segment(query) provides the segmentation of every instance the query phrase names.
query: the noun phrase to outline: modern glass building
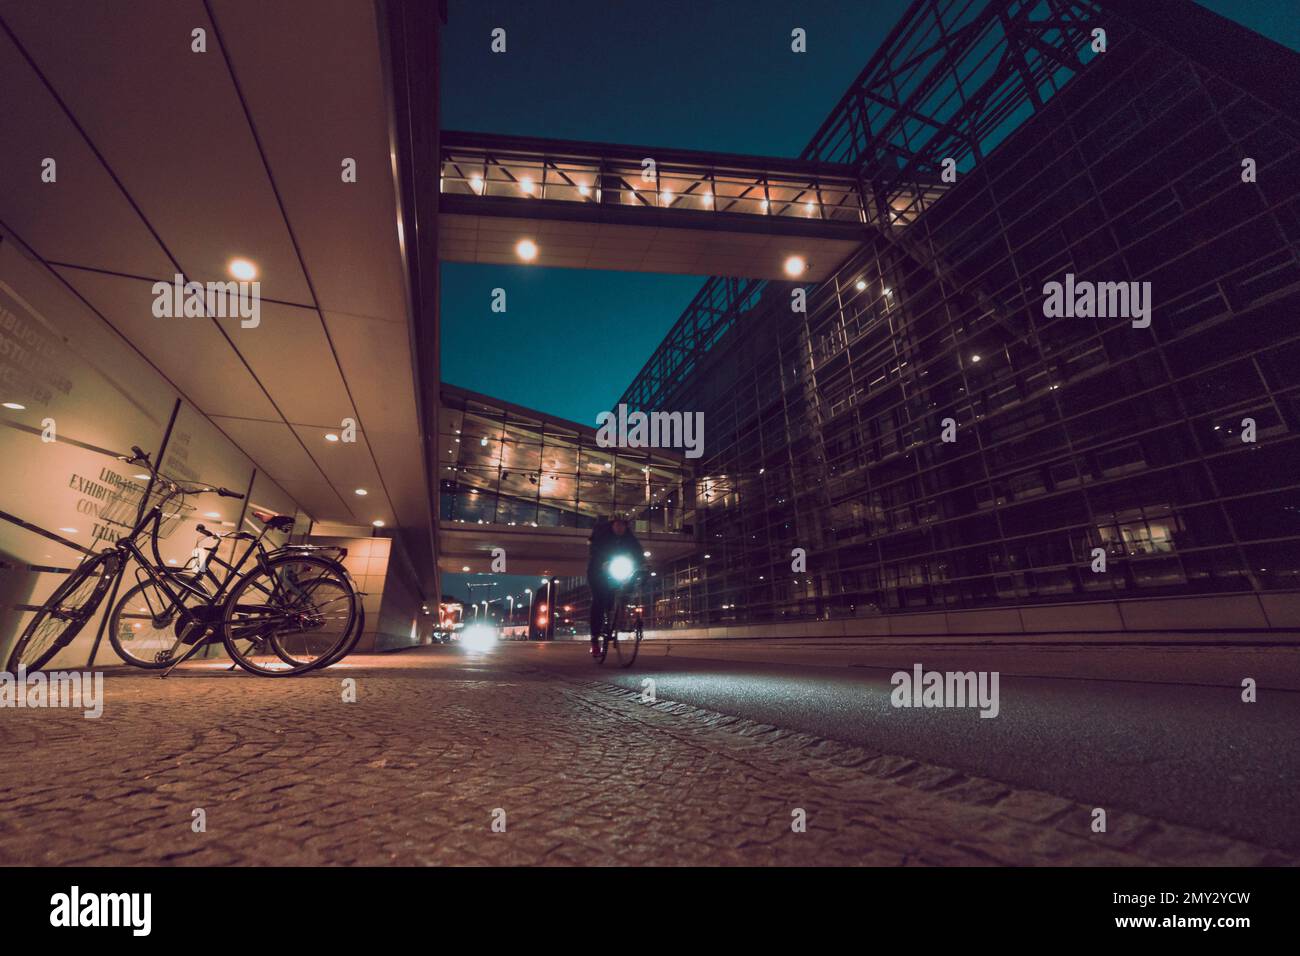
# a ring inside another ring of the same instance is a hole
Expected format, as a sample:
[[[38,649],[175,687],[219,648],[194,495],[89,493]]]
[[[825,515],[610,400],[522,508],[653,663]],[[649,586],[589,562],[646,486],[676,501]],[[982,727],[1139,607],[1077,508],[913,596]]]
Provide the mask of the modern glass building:
[[[1011,607],[1026,631],[1047,620],[1095,621],[1096,629],[1189,626],[1254,628],[1294,623],[1300,576],[1300,132],[1295,113],[1297,56],[1191,4],[1178,4],[1179,19],[1161,20],[1159,3],[995,2],[916,4],[819,131],[804,156],[854,165],[876,206],[871,238],[827,280],[808,287],[779,281],[711,280],[622,399],[635,407],[705,412],[705,454],[696,467],[696,553],[659,573],[646,606],[658,628],[875,618]],[[1150,283],[1151,320],[1046,316],[1043,287],[1069,275],[1083,282]],[[806,310],[792,306],[795,288],[807,289]]]

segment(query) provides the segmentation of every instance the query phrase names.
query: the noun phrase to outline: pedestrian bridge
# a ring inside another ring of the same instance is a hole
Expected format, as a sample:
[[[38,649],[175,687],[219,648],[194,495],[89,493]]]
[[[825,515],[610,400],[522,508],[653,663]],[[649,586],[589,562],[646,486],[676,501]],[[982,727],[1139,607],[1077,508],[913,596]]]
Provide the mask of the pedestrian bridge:
[[[506,264],[530,262],[545,266],[693,274],[712,276],[820,281],[857,248],[882,213],[896,225],[923,205],[899,196],[896,211],[875,210],[851,168],[834,163],[444,131],[441,136],[439,256],[443,261]]]
[[[438,567],[445,573],[486,573],[503,570],[493,564],[496,549],[502,549],[506,561],[505,572],[567,576],[585,574],[591,528],[615,512],[625,517],[656,565],[689,555],[694,549],[695,484],[687,459],[676,450],[600,447],[594,429],[443,383],[440,396],[438,524]]]

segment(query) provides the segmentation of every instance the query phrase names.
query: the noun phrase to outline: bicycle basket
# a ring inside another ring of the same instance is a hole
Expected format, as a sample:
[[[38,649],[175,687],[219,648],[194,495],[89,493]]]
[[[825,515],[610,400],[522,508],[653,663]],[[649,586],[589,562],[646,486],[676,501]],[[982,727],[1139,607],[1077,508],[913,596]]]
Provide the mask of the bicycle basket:
[[[146,486],[133,482],[124,482],[114,486],[113,493],[98,506],[97,515],[102,523],[129,531],[133,527],[141,511],[145,512],[164,501],[170,493],[170,488],[164,483],[155,483],[142,510],[140,505],[145,496]],[[159,539],[167,538],[185,518],[195,510],[194,506],[186,504],[182,496],[177,495],[169,500],[164,506],[158,534]]]

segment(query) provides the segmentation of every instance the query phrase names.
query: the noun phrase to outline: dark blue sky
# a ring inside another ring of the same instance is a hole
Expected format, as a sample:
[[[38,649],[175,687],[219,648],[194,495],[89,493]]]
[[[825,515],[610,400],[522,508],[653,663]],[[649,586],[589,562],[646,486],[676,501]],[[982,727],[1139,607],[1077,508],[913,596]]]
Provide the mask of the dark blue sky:
[[[651,4],[605,0],[450,0],[442,51],[442,128],[787,156],[797,155],[908,5],[908,0],[785,0],[659,0]],[[442,267],[442,376],[447,381],[587,424],[619,397],[701,285],[698,277],[447,264]],[[1203,0],[1204,6],[1300,50],[1299,0]],[[491,54],[488,37],[495,26],[507,29],[507,54]],[[790,31],[798,25],[808,32],[808,53],[790,52]],[[491,289],[507,289],[508,313],[490,312]]]

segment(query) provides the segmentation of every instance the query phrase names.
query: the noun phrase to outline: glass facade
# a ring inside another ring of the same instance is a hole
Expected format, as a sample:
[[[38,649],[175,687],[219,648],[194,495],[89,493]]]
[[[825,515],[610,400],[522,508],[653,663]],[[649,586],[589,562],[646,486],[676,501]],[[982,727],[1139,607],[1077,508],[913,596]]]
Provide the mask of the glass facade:
[[[705,456],[696,464],[697,554],[659,572],[646,603],[651,627],[723,625],[1156,596],[1277,591],[1300,588],[1300,136],[1294,123],[1237,86],[1137,30],[1112,30],[1110,48],[1048,98],[1030,96],[1032,116],[1009,100],[1004,113],[1022,119],[1015,133],[998,128],[997,149],[967,151],[956,183],[902,228],[878,231],[830,280],[809,288],[807,312],[791,312],[791,284],[712,280],[672,335],[688,334],[702,348],[660,350],[623,399],[636,406],[705,412]],[[1153,304],[1149,329],[1122,318],[1044,317],[1044,285],[1067,275],[1099,282],[1151,282]],[[829,121],[821,136],[845,136],[853,125]],[[1107,574],[1089,568],[1098,547],[1107,554]],[[1246,158],[1256,161],[1258,182],[1242,181]],[[795,548],[806,551],[806,571],[791,571]],[[956,422],[955,442],[941,441],[944,419]],[[1242,441],[1245,419],[1254,421],[1256,442]]]
[[[681,533],[694,519],[684,461],[670,452],[600,448],[593,429],[444,385],[440,411],[440,519],[443,523],[540,527],[588,528],[617,512],[630,520],[638,533]]]

